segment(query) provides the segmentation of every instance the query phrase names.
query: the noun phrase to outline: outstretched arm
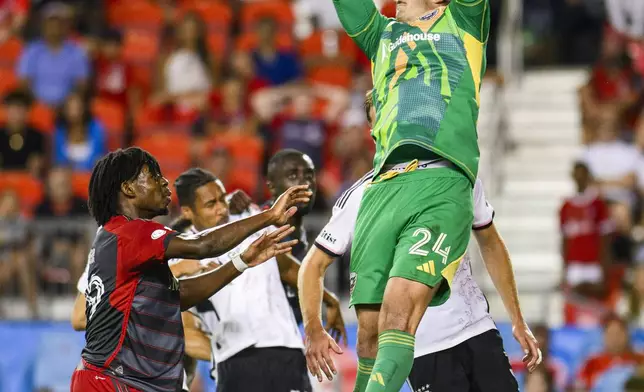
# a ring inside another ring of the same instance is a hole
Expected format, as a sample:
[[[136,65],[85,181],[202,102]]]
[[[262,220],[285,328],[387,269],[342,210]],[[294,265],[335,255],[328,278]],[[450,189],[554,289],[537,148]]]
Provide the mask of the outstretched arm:
[[[474,231],[484,262],[495,287],[501,298],[512,322],[514,335],[521,345],[526,356],[523,360],[527,363],[527,367],[531,372],[541,361],[541,354],[536,341],[525,321],[520,308],[516,284],[509,254],[504,242],[494,224],[492,222],[488,227]]]
[[[342,25],[348,34],[371,60],[375,60],[379,45],[380,37],[389,20],[380,13],[372,0],[333,0],[336,11]]]
[[[247,268],[260,264],[276,256],[290,252],[292,248],[297,242],[297,240],[283,242],[279,242],[293,232],[294,228],[289,226],[284,226],[271,233],[263,235],[249,246],[241,255],[232,255],[232,261],[217,268],[192,277],[183,278],[179,282],[179,286],[181,294],[181,309],[186,310],[213,295],[239,275]]]
[[[450,9],[458,26],[479,41],[483,43],[487,42],[490,28],[490,7],[489,0],[451,0],[448,6]]]
[[[306,255],[299,270],[298,279],[300,306],[302,311],[306,342],[305,353],[309,370],[321,383],[323,373],[331,381],[336,370],[330,351],[341,354],[343,350],[335,343],[342,337],[346,346],[346,333],[339,308],[337,306],[337,314],[331,313],[339,319],[338,327],[333,326],[334,320],[327,319],[328,324],[326,330],[322,324],[321,305],[324,294],[323,282],[326,271],[335,258],[321,250],[317,246],[313,246]],[[338,328],[336,339],[328,333]]]
[[[165,259],[204,259],[218,256],[227,252],[240,243],[251,234],[271,225],[282,226],[296,211],[294,206],[299,203],[305,203],[309,201],[311,193],[306,186],[294,186],[281,195],[271,209],[258,214],[215,229],[209,230],[198,236],[176,236],[171,239],[165,252]]]

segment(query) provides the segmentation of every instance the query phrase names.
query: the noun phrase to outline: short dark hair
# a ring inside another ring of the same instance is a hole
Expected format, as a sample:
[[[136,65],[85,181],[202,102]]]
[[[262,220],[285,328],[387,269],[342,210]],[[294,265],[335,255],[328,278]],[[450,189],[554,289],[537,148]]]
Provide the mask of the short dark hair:
[[[585,162],[581,161],[575,161],[573,165],[573,169],[575,170],[578,169],[582,169],[588,172],[590,172],[590,170],[588,166]]]
[[[124,182],[132,180],[138,176],[146,164],[153,175],[161,175],[161,171],[157,160],[148,152],[137,147],[131,147],[126,149],[119,149],[109,153],[97,162],[92,172],[89,185],[89,197],[88,204],[90,212],[99,226],[105,224],[113,217],[119,215],[118,196]]]
[[[107,42],[119,44],[122,44],[123,40],[123,35],[119,30],[113,29],[108,29],[102,33],[101,36],[102,41]]]
[[[214,174],[206,170],[199,168],[192,168],[182,173],[175,181],[174,184],[180,206],[188,206],[190,207],[194,206],[196,190],[202,186],[218,180]]]
[[[267,178],[271,181],[275,180],[276,172],[277,168],[282,166],[287,160],[297,158],[302,158],[305,154],[299,150],[293,149],[282,149],[272,156],[268,162],[267,169]]]
[[[371,110],[373,106],[373,101],[372,90],[368,90],[365,95],[364,103],[363,103],[366,116],[367,120],[368,120],[369,124],[371,124],[373,120],[371,117]]]
[[[28,108],[33,104],[33,98],[31,94],[21,89],[14,89],[4,96],[3,103],[6,105],[19,105]]]

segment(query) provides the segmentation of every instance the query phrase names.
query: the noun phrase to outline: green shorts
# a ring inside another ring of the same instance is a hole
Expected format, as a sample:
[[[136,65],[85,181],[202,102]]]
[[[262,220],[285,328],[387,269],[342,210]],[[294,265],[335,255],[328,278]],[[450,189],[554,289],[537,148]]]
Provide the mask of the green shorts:
[[[389,277],[400,277],[419,282],[431,287],[440,286],[429,306],[438,306],[449,298],[451,281],[468,247],[473,219],[472,185],[469,179],[457,169],[446,167],[411,171],[383,181],[378,178],[365,189],[358,216],[351,253],[350,273],[351,294],[350,305],[381,304]]]

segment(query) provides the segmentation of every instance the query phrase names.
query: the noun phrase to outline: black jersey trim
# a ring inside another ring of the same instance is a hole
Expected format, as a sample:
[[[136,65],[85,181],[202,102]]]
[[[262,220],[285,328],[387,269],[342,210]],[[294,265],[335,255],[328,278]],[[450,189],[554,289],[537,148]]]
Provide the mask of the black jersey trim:
[[[472,229],[477,231],[479,230],[483,230],[489,228],[494,222],[495,213],[493,210],[492,217],[489,222],[486,223],[482,225],[474,226],[473,225]]]
[[[350,196],[353,192],[367,181],[372,180],[374,171],[373,169],[368,172],[361,178],[357,181],[348,189],[340,196],[335,205],[336,207],[340,208],[344,208],[345,205]]]
[[[337,258],[341,257],[342,255],[337,254],[333,252],[319,243],[320,242],[315,241],[314,244],[317,248],[326,254],[332,257]]]

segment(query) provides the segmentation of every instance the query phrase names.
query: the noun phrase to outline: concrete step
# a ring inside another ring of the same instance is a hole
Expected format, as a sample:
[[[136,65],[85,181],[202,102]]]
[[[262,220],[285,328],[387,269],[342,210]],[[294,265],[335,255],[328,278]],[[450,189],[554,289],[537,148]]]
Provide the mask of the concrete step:
[[[546,215],[540,214],[528,214],[527,212],[519,216],[507,214],[503,214],[504,211],[500,210],[495,219],[495,224],[501,230],[509,230],[518,231],[520,230],[528,232],[542,230],[558,230],[558,227],[556,219],[556,214],[554,213]]]
[[[576,113],[579,104],[576,92],[559,92],[551,94],[533,94],[529,92],[521,91],[509,92],[506,99],[510,110],[532,109],[536,111],[564,111],[568,110],[574,113]]]
[[[574,185],[569,179],[551,180],[528,181],[511,179],[507,179],[503,186],[504,195],[508,197],[522,197],[529,196],[548,197],[560,199],[574,192]]]
[[[511,198],[501,195],[499,201],[492,204],[499,216],[521,216],[524,214],[541,214],[545,212],[555,214],[561,206],[562,200],[556,198],[532,197],[528,196],[519,198]]]
[[[579,135],[578,126],[567,124],[554,123],[549,125],[528,123],[522,125],[514,123],[509,127],[509,137],[516,143],[520,145],[546,146],[555,145],[579,145],[581,139]]]
[[[518,90],[535,94],[540,93],[547,95],[562,91],[566,91],[570,92],[575,91],[588,80],[588,71],[585,69],[576,69],[572,70],[548,70],[527,72],[523,77],[518,87]]]
[[[584,147],[580,145],[562,145],[554,144],[546,149],[540,146],[526,145],[520,145],[509,153],[508,157],[520,159],[524,158],[529,160],[540,159],[550,160],[563,158],[566,159],[573,155],[579,155],[584,149]]]

